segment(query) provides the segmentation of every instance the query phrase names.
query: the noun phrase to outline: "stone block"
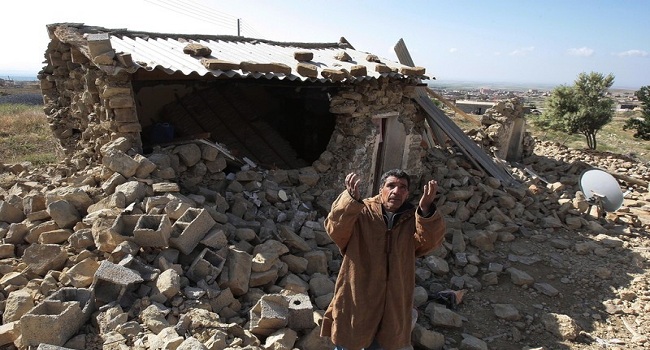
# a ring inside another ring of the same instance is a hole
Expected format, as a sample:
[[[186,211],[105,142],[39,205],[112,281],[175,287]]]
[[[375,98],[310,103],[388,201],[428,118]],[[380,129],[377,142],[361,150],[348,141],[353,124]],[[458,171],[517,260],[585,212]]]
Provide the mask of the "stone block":
[[[181,287],[180,275],[176,270],[172,269],[167,269],[161,273],[158,277],[156,281],[156,287],[154,291],[163,295],[168,300],[175,296],[180,291]]]
[[[329,79],[335,82],[341,81],[347,78],[348,74],[348,72],[342,70],[336,69],[326,68],[321,71],[321,74],[325,79]]]
[[[137,122],[138,120],[137,114],[133,108],[114,108],[113,110],[115,117],[115,121],[119,123],[122,123]]]
[[[20,209],[9,203],[5,201],[0,201],[0,222],[14,223],[18,223],[22,221],[25,217],[24,211]]]
[[[313,52],[309,51],[298,51],[294,52],[294,59],[301,62],[305,61],[309,61],[313,60],[314,55]]]
[[[77,222],[81,221],[81,215],[71,203],[67,201],[63,200],[58,200],[52,202],[48,204],[47,210],[50,216],[57,224],[60,228],[64,229],[68,229],[73,227]]]
[[[225,259],[206,247],[194,260],[187,272],[187,277],[194,282],[198,282],[204,280],[209,284],[213,282],[221,272],[225,264]]]
[[[103,189],[105,193],[109,194],[113,194],[118,186],[125,183],[127,180],[123,175],[118,172],[117,171],[101,184],[101,188]]]
[[[123,133],[137,133],[142,131],[142,129],[141,124],[137,123],[118,123],[117,128],[118,132]],[[124,102],[127,102],[131,99],[124,99]],[[112,102],[116,100],[114,99],[113,98]]]
[[[258,287],[266,285],[275,283],[279,275],[279,271],[277,267],[274,267],[266,271],[260,272],[252,272],[249,283],[249,287]]]
[[[0,244],[0,259],[11,258],[15,257],[15,246],[12,244]]]
[[[355,65],[351,67],[350,71],[350,75],[355,76],[353,77],[366,76],[367,74],[367,67],[363,65]]]
[[[417,76],[421,76],[425,74],[426,70],[424,67],[401,67],[399,70],[400,73],[404,75],[408,75],[412,76],[413,75]]]
[[[132,203],[136,201],[140,201],[143,200],[147,193],[147,185],[139,181],[129,181],[117,186],[115,190],[116,192],[120,192],[124,194],[126,203]]]
[[[37,346],[43,343],[59,346],[65,345],[63,344],[78,331],[85,317],[80,303],[73,301],[64,302],[56,300],[50,300],[46,299],[40,304],[33,308],[27,313],[21,317],[20,325],[23,344],[27,346]]]
[[[98,33],[96,34],[89,34],[87,37],[88,48],[92,57],[95,57],[105,53],[113,50],[110,40],[109,33]]]
[[[123,152],[112,149],[109,149],[103,156],[102,163],[110,169],[122,175],[127,179],[135,174],[139,166],[138,162]]]
[[[68,239],[73,233],[71,229],[59,229],[57,230],[47,231],[42,233],[38,239],[38,243],[43,244],[61,244],[68,241]]]
[[[390,67],[382,63],[375,65],[375,71],[379,73],[389,73],[393,72],[393,69]]]
[[[42,194],[28,194],[23,199],[23,210],[26,215],[37,212],[42,211],[46,209],[45,202],[45,196]]]
[[[87,212],[87,208],[94,203],[93,199],[82,188],[76,187],[59,187],[49,191],[45,194],[46,206],[50,203],[59,200],[65,200],[74,205],[79,212],[83,217]]]
[[[25,238],[31,229],[24,223],[13,223],[10,224],[4,240],[5,243],[13,244],[17,244],[24,243]]]
[[[0,347],[13,343],[17,339],[19,335],[19,321],[15,321],[0,325]]]
[[[315,273],[320,273],[326,275],[328,274],[327,256],[325,252],[320,250],[316,250],[305,253],[303,256],[308,262],[306,273],[311,275]]]
[[[139,178],[145,178],[152,172],[156,169],[156,164],[151,161],[147,158],[142,155],[138,154],[137,153],[134,157],[134,159],[140,164],[136,172],[135,176]]]
[[[297,64],[297,68],[296,69],[297,73],[303,76],[311,78],[317,78],[318,74],[318,70],[316,65],[301,62]]]
[[[192,208],[188,208],[182,216],[173,224],[170,239],[170,246],[176,248],[184,254],[189,255],[203,238],[206,234],[216,223],[209,213],[202,209]]]
[[[212,51],[210,48],[201,44],[195,43],[189,43],[191,44],[187,44],[183,49],[183,53],[191,55],[194,56],[207,57],[207,56],[211,55]]]
[[[108,103],[109,107],[114,109],[121,108],[130,108],[135,106],[135,103],[133,99],[130,95],[117,95],[119,96],[114,96],[110,98]]]
[[[171,222],[166,214],[160,215],[143,215],[138,219],[133,231],[134,241],[137,244],[142,247],[167,247],[169,244],[169,240],[171,233]]]
[[[210,58],[202,58],[200,61],[203,66],[208,69],[213,70],[223,70],[221,71],[230,70],[236,70],[240,68],[240,64],[232,62],[226,61]]]
[[[136,271],[121,265],[115,264],[107,260],[103,260],[95,273],[93,282],[91,288],[95,293],[96,301],[106,302],[119,301],[130,286],[141,283],[144,281],[140,274]]]
[[[125,153],[134,146],[132,141],[125,137],[118,137],[113,140],[104,144],[100,149],[101,155],[105,154],[111,150],[115,151],[119,151]],[[129,94],[130,90],[129,88],[122,88],[112,87],[106,86],[103,95],[107,97],[113,96],[121,94]]]
[[[176,192],[180,192],[180,187],[177,183],[171,182],[162,182],[158,183],[154,183],[152,186],[154,193],[161,193]]]
[[[43,277],[49,270],[58,270],[62,268],[67,260],[67,252],[63,246],[52,244],[31,244],[25,251],[23,257],[23,262],[27,264],[28,268],[33,272]]]

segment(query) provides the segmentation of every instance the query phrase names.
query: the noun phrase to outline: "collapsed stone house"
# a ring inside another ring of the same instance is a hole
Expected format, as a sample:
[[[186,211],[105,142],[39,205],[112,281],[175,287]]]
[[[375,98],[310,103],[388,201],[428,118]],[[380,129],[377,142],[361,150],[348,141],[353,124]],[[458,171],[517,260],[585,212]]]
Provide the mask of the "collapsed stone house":
[[[51,40],[46,53],[46,67],[39,75],[48,117],[53,131],[75,163],[80,165],[98,160],[103,144],[122,136],[131,141],[134,152],[146,154],[175,142],[205,140],[227,154],[229,163],[248,163],[266,169],[299,169],[310,166],[323,169],[321,157],[331,157],[331,176],[319,185],[328,188],[345,172],[353,168],[365,173],[369,193],[373,190],[377,176],[387,169],[401,167],[417,175],[422,172],[421,157],[431,140],[421,111],[412,100],[417,85],[426,77],[424,68],[404,66],[355,49],[343,38],[337,43],[282,43],[242,37],[145,33],[64,23],[48,25]],[[184,183],[190,187],[204,180],[194,177]]]

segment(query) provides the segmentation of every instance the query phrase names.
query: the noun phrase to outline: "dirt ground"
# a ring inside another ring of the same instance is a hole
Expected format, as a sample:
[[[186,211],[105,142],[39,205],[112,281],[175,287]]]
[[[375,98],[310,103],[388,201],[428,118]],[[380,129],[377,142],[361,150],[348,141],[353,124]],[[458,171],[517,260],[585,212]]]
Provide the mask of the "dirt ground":
[[[606,231],[596,232],[592,227],[579,229],[522,227],[514,235],[514,241],[496,241],[494,251],[473,250],[481,259],[481,267],[474,277],[480,280],[492,263],[503,266],[496,285],[484,285],[478,290],[469,289],[455,311],[463,317],[463,327],[459,329],[432,329],[445,335],[446,349],[458,349],[465,333],[484,340],[491,349],[547,349],[649,349],[650,311],[650,242],[647,229],[650,225],[650,218],[648,189],[638,188],[630,199],[626,198],[617,213],[632,213],[639,221],[626,223],[616,219],[619,215],[608,213],[606,218],[599,219],[594,207],[584,218],[598,223]],[[562,331],[545,326],[543,319],[547,313],[566,315],[573,320],[579,333],[572,341],[553,333]],[[515,285],[506,271],[509,267],[527,272],[535,281],[534,285]],[[496,304],[510,304],[520,313],[506,320],[495,315]],[[451,267],[452,271],[439,282],[448,284],[450,276],[461,276],[467,273],[462,267]],[[558,291],[557,295],[548,296],[538,283],[548,284]],[[420,311],[422,326],[429,322],[423,310]],[[548,154],[548,149],[539,151]]]
[[[490,349],[524,349],[528,348],[565,349],[641,349],[650,347],[646,341],[644,346],[635,342],[641,335],[647,335],[650,323],[646,314],[649,308],[647,301],[650,296],[648,289],[650,246],[646,233],[618,236],[627,243],[623,247],[607,249],[586,254],[579,254],[570,247],[566,248],[555,240],[571,242],[593,242],[595,234],[588,232],[563,231],[550,234],[531,232],[529,236],[521,236],[511,243],[498,244],[490,259],[527,272],[537,281],[549,283],[561,293],[557,296],[550,297],[530,287],[520,287],[501,277],[499,285],[487,287],[481,291],[471,291],[466,294],[458,311],[462,315],[467,318],[466,327],[463,331],[487,341]],[[545,329],[538,321],[543,312],[566,314],[576,321],[582,332],[574,341],[562,341]],[[513,304],[520,311],[521,319],[516,321],[508,321],[497,319],[492,304]],[[509,261],[508,256],[518,253],[530,257],[530,261]],[[452,332],[444,334],[458,340],[463,339]]]

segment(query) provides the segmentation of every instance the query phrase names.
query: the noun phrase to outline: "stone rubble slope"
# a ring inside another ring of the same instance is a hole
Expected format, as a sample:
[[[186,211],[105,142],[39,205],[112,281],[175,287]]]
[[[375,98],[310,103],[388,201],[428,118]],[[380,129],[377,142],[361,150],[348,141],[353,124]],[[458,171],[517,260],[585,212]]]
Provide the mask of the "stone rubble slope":
[[[327,174],[332,159],[325,151],[315,166],[294,170],[263,170],[247,165],[233,171],[223,154],[206,144],[192,143],[157,149],[147,157],[132,153],[130,143],[122,137],[101,147],[101,165],[67,162],[45,170],[33,169],[27,164],[2,165],[0,181],[0,275],[2,320],[0,346],[23,349],[45,343],[75,349],[332,349],[333,343],[319,336],[319,323],[334,293],[334,282],[343,258],[322,227],[329,203],[318,184]],[[514,247],[523,239],[543,242],[558,232],[585,230],[597,236],[594,241],[573,243],[570,239],[554,238],[548,243],[579,254],[606,254],[622,247],[647,247],[645,232],[650,226],[645,213],[650,211],[648,188],[640,185],[650,180],[649,166],[622,157],[575,151],[548,142],[540,143],[520,167],[511,169],[523,185],[511,188],[473,168],[467,160],[450,149],[430,149],[424,165],[429,169],[422,181],[434,178],[441,184],[438,205],[449,225],[444,246],[418,261],[414,304],[420,315],[413,333],[414,347],[428,349],[488,349],[498,339],[462,331],[472,320],[434,298],[435,294],[450,289],[476,294],[494,289],[499,281],[547,296],[557,296],[557,289],[551,284],[535,280],[529,273],[493,258],[503,246]],[[514,304],[492,303],[494,318],[515,326],[507,333],[510,341],[521,344],[535,343],[531,333],[560,341],[575,341],[582,330],[573,318],[559,310],[523,316]],[[637,179],[622,209],[601,220],[588,215],[589,205],[579,193],[579,175],[594,166]],[[647,281],[635,280],[634,285],[645,287],[645,292],[625,292],[610,305],[613,313],[632,308],[635,312],[648,311]],[[533,265],[531,254],[522,251],[507,258]],[[630,341],[640,346],[650,344],[641,331]],[[637,328],[650,327],[647,316]],[[52,324],[53,314],[60,320]],[[535,173],[532,177],[523,166]]]

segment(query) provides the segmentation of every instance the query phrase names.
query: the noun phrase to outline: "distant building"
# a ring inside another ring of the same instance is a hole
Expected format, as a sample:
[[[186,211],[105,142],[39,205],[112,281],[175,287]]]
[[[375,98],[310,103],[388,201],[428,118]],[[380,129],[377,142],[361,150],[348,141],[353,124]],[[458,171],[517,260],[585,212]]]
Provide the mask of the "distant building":
[[[456,106],[464,112],[477,115],[481,115],[485,113],[486,110],[492,107],[497,103],[493,102],[477,101],[468,100],[456,100]]]
[[[629,110],[631,111],[635,109],[638,105],[634,103],[620,103],[618,106],[617,110]]]

